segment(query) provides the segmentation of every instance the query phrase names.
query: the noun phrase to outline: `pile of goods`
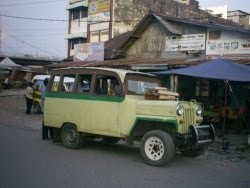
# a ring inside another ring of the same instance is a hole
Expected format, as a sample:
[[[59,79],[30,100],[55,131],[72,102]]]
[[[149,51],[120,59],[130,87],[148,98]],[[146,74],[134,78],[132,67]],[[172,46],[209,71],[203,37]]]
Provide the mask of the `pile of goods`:
[[[177,100],[179,95],[178,93],[173,92],[169,91],[169,89],[162,87],[158,87],[154,88],[148,88],[145,93],[145,99],[152,100]]]

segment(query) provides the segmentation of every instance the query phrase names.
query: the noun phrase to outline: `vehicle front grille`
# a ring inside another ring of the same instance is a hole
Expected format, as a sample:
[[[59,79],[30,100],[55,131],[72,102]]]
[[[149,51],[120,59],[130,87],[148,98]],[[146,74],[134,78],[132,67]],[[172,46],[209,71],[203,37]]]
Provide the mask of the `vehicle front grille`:
[[[183,133],[188,131],[190,125],[194,125],[195,123],[194,117],[195,113],[193,108],[185,108],[184,111],[183,118],[184,122],[182,126],[183,126],[182,129],[182,131]]]

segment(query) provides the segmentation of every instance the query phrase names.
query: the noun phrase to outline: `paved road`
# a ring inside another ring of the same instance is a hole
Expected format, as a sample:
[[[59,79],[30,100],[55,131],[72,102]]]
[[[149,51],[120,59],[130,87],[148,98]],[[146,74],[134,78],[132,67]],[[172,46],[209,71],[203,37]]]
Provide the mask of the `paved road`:
[[[141,159],[138,147],[129,147],[120,143],[116,145],[105,145],[99,142],[90,143],[87,147],[76,150],[71,150],[64,148],[62,144],[49,141],[41,141],[41,126],[40,128],[41,115],[36,115],[32,114],[29,116],[25,115],[24,98],[10,98],[0,99],[0,187],[63,187],[105,187],[109,188],[152,187],[177,187],[210,187],[246,188],[250,187],[250,163],[245,161],[239,162],[233,162],[213,159],[207,154],[196,159],[185,158],[178,153],[174,159],[173,162],[164,167],[159,168],[146,165]]]

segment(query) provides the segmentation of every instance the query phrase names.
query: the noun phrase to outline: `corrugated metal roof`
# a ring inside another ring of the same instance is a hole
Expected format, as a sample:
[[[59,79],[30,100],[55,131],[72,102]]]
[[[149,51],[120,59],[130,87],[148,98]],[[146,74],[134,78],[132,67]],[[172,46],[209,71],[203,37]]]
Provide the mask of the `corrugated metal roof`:
[[[165,20],[161,17],[154,14],[154,15],[158,20],[159,22],[163,24],[164,27],[165,25],[165,29],[166,28],[173,34],[180,35],[184,34],[182,32],[174,28],[169,22]]]
[[[163,19],[169,21],[174,21],[176,22],[189,24],[191,25],[204,27],[208,28],[221,29],[225,30],[236,31],[250,34],[250,30],[248,29],[246,29],[239,25],[229,20],[226,20],[222,21],[222,19],[215,19],[214,17],[208,18],[208,21],[202,20],[197,18],[196,20],[184,19],[170,17],[166,16],[162,16]]]

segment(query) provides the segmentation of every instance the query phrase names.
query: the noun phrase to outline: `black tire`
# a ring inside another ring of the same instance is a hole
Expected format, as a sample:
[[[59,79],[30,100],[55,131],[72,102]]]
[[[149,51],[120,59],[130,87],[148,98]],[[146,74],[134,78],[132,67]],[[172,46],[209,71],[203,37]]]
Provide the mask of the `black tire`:
[[[179,151],[186,157],[197,157],[203,154],[204,153],[206,148],[204,147],[200,147],[202,148],[191,149],[183,150]]]
[[[39,104],[35,103],[33,106],[33,110],[34,114],[40,114],[41,112],[41,108]]]
[[[65,147],[71,149],[76,149],[82,147],[83,143],[83,138],[81,133],[79,132],[78,131],[75,125],[69,124],[67,124],[63,126],[61,135],[62,141]]]
[[[112,137],[103,137],[102,142],[106,144],[115,144],[119,142],[120,140],[120,138]]]
[[[150,165],[155,166],[162,166],[171,161],[173,158],[175,154],[175,146],[172,137],[167,133],[161,130],[154,130],[145,134],[142,139],[140,147],[141,154],[145,162]]]

